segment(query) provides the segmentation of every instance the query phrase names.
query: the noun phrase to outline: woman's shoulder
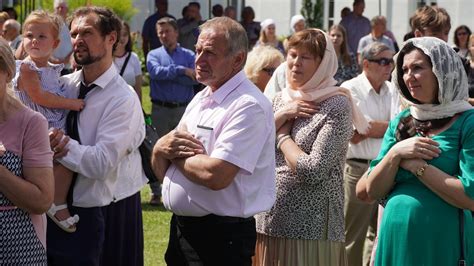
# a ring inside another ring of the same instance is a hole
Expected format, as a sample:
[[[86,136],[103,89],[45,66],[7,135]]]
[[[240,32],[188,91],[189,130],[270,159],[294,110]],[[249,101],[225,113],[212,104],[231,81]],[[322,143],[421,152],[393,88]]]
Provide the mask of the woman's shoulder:
[[[320,103],[322,107],[326,107],[332,110],[344,110],[344,111],[351,108],[351,103],[348,97],[344,95],[338,94],[337,94],[326,99]]]

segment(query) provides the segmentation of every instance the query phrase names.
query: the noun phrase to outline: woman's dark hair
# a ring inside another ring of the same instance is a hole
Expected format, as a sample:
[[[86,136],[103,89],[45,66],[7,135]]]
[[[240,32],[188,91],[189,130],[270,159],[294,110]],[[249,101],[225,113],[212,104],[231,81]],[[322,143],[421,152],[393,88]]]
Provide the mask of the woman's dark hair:
[[[467,33],[467,37],[468,37],[466,42],[465,45],[464,43],[465,47],[469,48],[468,45],[469,41],[469,37],[471,34],[472,33],[468,26],[464,25],[461,25],[457,27],[454,33],[454,36],[453,36],[456,47],[461,48],[459,40],[457,36],[457,33],[461,30],[465,30]]]
[[[408,89],[403,79],[403,64],[405,55],[415,50],[415,49],[419,51],[425,56],[431,67],[432,67],[432,63],[430,58],[421,50],[415,46],[412,42],[410,42],[404,46],[400,51],[397,57],[396,62],[396,67],[397,79],[398,85],[404,97],[408,100],[412,102],[417,104],[421,104],[421,102],[414,98],[413,98]]]
[[[124,22],[123,22],[122,26],[122,30],[126,30],[128,34],[128,41],[126,45],[125,46],[125,51],[127,52],[131,52],[133,48],[133,41],[131,36],[130,27],[128,23]]]

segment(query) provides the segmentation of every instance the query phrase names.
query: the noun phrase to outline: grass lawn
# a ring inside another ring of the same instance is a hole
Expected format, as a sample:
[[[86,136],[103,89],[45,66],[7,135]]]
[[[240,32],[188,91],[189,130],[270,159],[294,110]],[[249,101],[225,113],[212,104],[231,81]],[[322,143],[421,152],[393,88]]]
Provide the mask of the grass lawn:
[[[142,189],[141,193],[143,214],[144,240],[144,252],[145,266],[157,266],[166,265],[164,261],[164,255],[167,246],[169,233],[169,223],[171,215],[171,212],[166,211],[163,207],[155,207],[148,204],[148,200],[150,199],[150,189],[148,185]],[[146,113],[151,113],[151,104],[149,96],[149,86],[142,88],[142,104]]]

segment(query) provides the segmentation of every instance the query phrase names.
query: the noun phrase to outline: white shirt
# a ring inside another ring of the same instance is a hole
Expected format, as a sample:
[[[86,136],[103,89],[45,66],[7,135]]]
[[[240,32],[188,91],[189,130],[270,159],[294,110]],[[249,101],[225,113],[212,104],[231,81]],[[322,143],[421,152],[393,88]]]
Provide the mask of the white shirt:
[[[341,84],[341,87],[349,89],[355,102],[368,121],[376,120],[381,121],[390,121],[398,112],[398,93],[391,82],[385,81],[381,88],[379,94],[375,91],[364,73],[362,73],[356,77]],[[371,160],[376,158],[379,152],[383,138],[368,138],[357,144],[349,143],[349,147],[347,155],[347,159],[354,158]]]
[[[136,77],[140,75],[142,75],[141,64],[139,59],[136,53],[132,52],[132,53],[126,67],[122,76],[125,81],[131,86],[134,87],[136,82]],[[114,63],[117,68],[117,72],[120,73],[121,70],[126,58],[127,58],[128,54],[127,52],[123,57],[114,57]]]
[[[145,136],[145,125],[140,103],[133,90],[118,74],[115,67],[112,63],[107,71],[93,82],[97,87],[88,93],[85,98],[85,107],[80,113],[78,120],[79,133],[82,144],[71,139],[67,146],[69,153],[59,161],[71,170],[79,174],[74,188],[73,205],[80,207],[96,207],[109,205],[113,201],[118,201],[137,193],[147,182],[141,164],[141,158],[138,149]],[[80,85],[83,79],[82,71],[77,71],[63,78],[69,98],[77,98]]]
[[[53,57],[60,60],[64,60],[72,51],[73,48],[72,45],[70,32],[68,26],[63,22],[62,21],[59,35],[60,41],[60,42],[58,46],[54,51],[53,53]]]
[[[222,216],[248,217],[271,208],[275,200],[275,127],[271,104],[252,82],[246,78],[244,72],[242,70],[213,93],[208,87],[195,96],[188,106],[178,126],[179,128],[186,129],[200,140],[206,149],[206,153],[212,158],[217,158],[232,163],[240,168],[232,183],[226,188],[216,191],[190,181],[172,164],[168,169],[165,176],[162,189],[164,205],[167,209],[178,215],[187,216],[204,216],[211,213]]]

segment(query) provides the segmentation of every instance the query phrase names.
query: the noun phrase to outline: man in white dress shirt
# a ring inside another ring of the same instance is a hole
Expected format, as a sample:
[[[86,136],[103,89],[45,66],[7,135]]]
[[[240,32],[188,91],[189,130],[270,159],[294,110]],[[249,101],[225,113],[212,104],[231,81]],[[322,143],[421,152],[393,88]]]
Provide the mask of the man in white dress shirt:
[[[177,128],[161,138],[155,146],[152,161],[156,175],[164,179],[162,193],[164,206],[174,213],[171,223],[169,243],[165,258],[168,265],[250,265],[255,248],[256,232],[254,214],[270,209],[275,199],[275,128],[271,104],[252,82],[247,79],[242,69],[246,61],[248,42],[246,32],[238,22],[226,17],[220,17],[208,21],[200,27],[201,31],[196,46],[196,79],[208,86],[193,98],[189,104]]]
[[[363,263],[363,254],[370,254],[371,246],[366,247],[367,251],[363,251],[368,227],[371,220],[376,221],[377,204],[368,204],[356,199],[355,189],[358,181],[368,169],[371,160],[375,159],[379,152],[384,134],[390,120],[398,112],[398,94],[392,84],[388,80],[394,65],[393,57],[394,53],[388,46],[379,42],[372,42],[361,53],[363,72],[356,77],[343,83],[341,87],[351,90],[352,97],[370,124],[370,130],[365,136],[355,131],[348,150],[344,176],[345,198],[345,204],[344,208],[345,220],[346,248],[349,265],[354,266],[367,265],[365,261],[371,259],[364,256],[364,264]]]
[[[75,233],[67,233],[51,223],[47,233],[48,259],[49,265],[143,265],[143,233],[139,190],[147,183],[141,164],[141,159],[138,149],[144,138],[145,132],[144,121],[139,100],[132,88],[121,78],[113,64],[112,51],[120,36],[121,21],[115,14],[106,8],[94,7],[84,7],[75,11],[71,25],[71,34],[75,60],[83,69],[62,78],[71,97],[81,97],[86,86],[93,88],[85,96],[85,108],[77,114],[77,127],[78,136],[66,145],[67,155],[59,159],[60,163],[78,174],[75,183],[72,187],[72,201],[71,212],[79,214],[80,220]],[[63,152],[62,143],[56,144],[60,134],[53,134],[52,141],[53,150],[59,153]],[[68,125],[68,135],[73,136],[73,131]]]

